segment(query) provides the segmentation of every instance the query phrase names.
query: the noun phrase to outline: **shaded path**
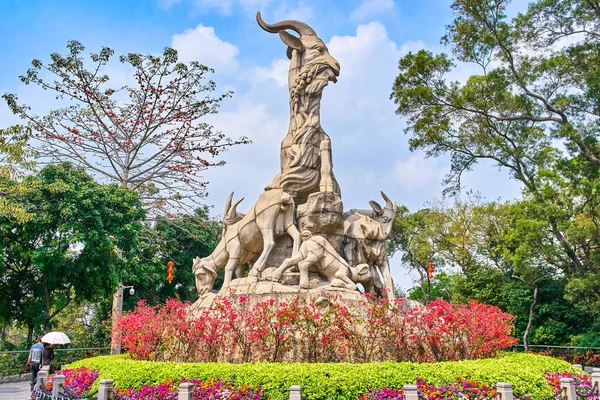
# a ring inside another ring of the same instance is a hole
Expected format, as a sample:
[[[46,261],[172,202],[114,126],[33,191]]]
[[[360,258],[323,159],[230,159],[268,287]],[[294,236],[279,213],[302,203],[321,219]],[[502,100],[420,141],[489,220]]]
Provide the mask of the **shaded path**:
[[[31,398],[30,384],[27,380],[26,382],[10,383],[0,384],[0,400],[25,400]]]

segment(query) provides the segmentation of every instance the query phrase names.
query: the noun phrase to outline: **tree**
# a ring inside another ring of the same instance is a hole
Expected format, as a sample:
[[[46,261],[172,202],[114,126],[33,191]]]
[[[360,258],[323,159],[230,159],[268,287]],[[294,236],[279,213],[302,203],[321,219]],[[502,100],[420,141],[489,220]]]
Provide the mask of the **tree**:
[[[69,41],[67,55],[51,54],[51,62],[47,64],[39,60],[32,60],[32,66],[21,79],[26,85],[33,84],[56,93],[58,99],[69,100],[70,106],[57,109],[44,116],[37,116],[12,93],[3,96],[12,111],[26,120],[37,133],[36,137],[41,143],[40,153],[49,161],[68,161],[85,168],[100,179],[116,182],[139,193],[149,216],[164,214],[173,208],[180,210],[190,208],[191,200],[203,195],[206,184],[199,175],[204,169],[225,164],[216,158],[221,152],[234,145],[248,143],[246,137],[232,140],[203,121],[203,117],[216,113],[222,100],[231,96],[230,91],[215,97],[209,96],[217,87],[207,76],[213,70],[194,61],[187,65],[178,61],[177,51],[167,47],[161,56],[130,53],[119,58],[120,62],[128,66],[133,72],[135,86],[110,87],[110,78],[104,72],[114,53],[110,48],[103,47],[100,52],[89,56],[93,66],[87,70],[83,52],[85,47],[76,41]]]
[[[493,202],[483,203],[477,197],[455,202],[450,208],[432,201],[427,209],[400,216],[401,223],[394,226],[391,245],[404,252],[403,262],[410,262],[415,253],[415,244],[422,244],[428,250],[427,259],[437,259],[436,270],[433,280],[423,281],[409,290],[409,298],[425,302],[439,299],[459,301],[465,303],[473,299],[496,306],[516,316],[516,332],[521,336],[526,347],[532,342],[542,344],[569,344],[571,335],[585,333],[589,327],[582,324],[583,310],[564,297],[566,280],[559,272],[570,262],[553,239],[549,223],[541,218],[529,201],[498,203]],[[398,232],[402,227],[411,226],[416,215],[426,215],[412,232],[408,248],[404,248],[406,242],[396,240],[403,238],[406,230]],[[595,319],[588,315],[586,319],[591,322]]]
[[[134,252],[138,244],[138,234],[144,214],[139,196],[134,192],[115,184],[103,185],[97,183],[81,168],[76,168],[67,163],[44,167],[37,175],[24,178],[24,184],[37,188],[14,196],[21,206],[36,217],[20,222],[0,215],[0,261],[2,265],[2,274],[0,280],[0,317],[4,322],[17,321],[28,326],[30,337],[36,327],[46,328],[52,319],[73,301],[86,300],[92,302],[99,300],[111,292],[119,278],[120,271],[125,268],[128,255]]]
[[[0,215],[22,221],[23,221],[33,216],[16,203],[12,201],[13,195],[31,189],[23,185],[6,184],[12,180],[22,176],[25,171],[29,171],[33,169],[36,163],[31,160],[37,155],[27,144],[31,134],[30,130],[18,125],[4,129],[0,129]]]
[[[419,275],[419,280],[421,292],[420,299],[427,305],[431,299],[431,281],[428,274],[428,264],[433,262],[437,265],[442,263],[441,258],[436,258],[436,252],[431,239],[431,222],[436,216],[431,210],[427,209],[420,210],[412,214],[405,205],[398,207],[391,235],[388,241],[388,253],[391,255],[398,251],[402,252],[401,262],[411,270],[416,271]]]
[[[204,257],[210,255],[219,241],[222,227],[220,222],[209,219],[207,207],[196,209],[194,214],[175,216],[172,220],[168,218],[159,218],[151,229],[146,232],[146,236],[150,236],[149,240],[141,238],[140,249],[135,261],[137,265],[122,275],[123,281],[135,287],[135,295],[125,297],[124,306],[131,310],[138,301],[144,299],[149,305],[156,305],[164,303],[167,298],[176,297],[183,301],[194,301],[197,297],[195,285],[195,279],[191,268],[194,257]],[[174,279],[170,284],[166,279],[167,262],[174,261]],[[220,271],[216,283],[218,289],[222,283],[223,271]]]
[[[598,141],[600,69],[597,62],[600,51],[599,17],[595,3],[582,0],[539,0],[531,4],[527,12],[508,22],[505,13],[508,0],[455,0],[451,6],[456,16],[442,40],[451,50],[457,61],[479,67],[480,74],[470,76],[465,83],[448,82],[447,74],[457,67],[447,54],[436,55],[424,50],[406,55],[399,62],[400,73],[395,81],[392,97],[398,107],[397,114],[408,117],[407,133],[411,134],[410,145],[412,149],[423,149],[428,156],[451,155],[451,171],[447,178],[447,192],[459,192],[461,176],[480,160],[490,160],[509,172],[511,177],[522,183],[525,196],[538,219],[547,221],[553,240],[570,262],[560,268],[570,278],[567,290],[573,298],[584,298],[590,294],[600,299],[600,229],[599,201],[600,147]]]

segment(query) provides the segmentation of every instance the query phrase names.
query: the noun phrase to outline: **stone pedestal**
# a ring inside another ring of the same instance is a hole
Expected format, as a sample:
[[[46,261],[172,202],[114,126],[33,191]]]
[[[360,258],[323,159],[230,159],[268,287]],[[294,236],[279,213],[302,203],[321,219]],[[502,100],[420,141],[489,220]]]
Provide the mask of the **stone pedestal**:
[[[344,227],[343,212],[343,204],[339,194],[331,192],[317,192],[310,195],[305,203],[297,207],[296,214],[300,233],[306,230],[310,231],[314,235],[319,235],[325,237],[338,253],[342,254],[342,242],[344,238],[343,231]]]
[[[249,277],[234,279],[231,283],[230,287],[219,292],[210,292],[203,295],[196,301],[192,307],[192,312],[200,312],[204,310],[210,309],[214,302],[218,297],[229,296],[250,295],[248,303],[251,306],[256,303],[270,299],[275,299],[277,302],[282,301],[291,301],[295,299],[318,301],[327,297],[335,297],[340,302],[350,307],[355,307],[360,308],[365,299],[363,295],[358,291],[331,287],[327,282],[321,281],[315,276],[311,281],[311,289],[301,289],[297,286],[293,286],[258,279],[254,277]],[[265,270],[266,276],[273,271]]]

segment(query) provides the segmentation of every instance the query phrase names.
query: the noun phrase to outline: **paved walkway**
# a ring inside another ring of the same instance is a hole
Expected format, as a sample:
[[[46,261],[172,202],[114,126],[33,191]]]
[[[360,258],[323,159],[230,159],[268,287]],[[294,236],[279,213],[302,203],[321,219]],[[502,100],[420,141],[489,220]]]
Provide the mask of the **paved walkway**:
[[[0,385],[0,400],[24,400],[31,399],[30,382],[19,382],[17,383],[6,383]]]

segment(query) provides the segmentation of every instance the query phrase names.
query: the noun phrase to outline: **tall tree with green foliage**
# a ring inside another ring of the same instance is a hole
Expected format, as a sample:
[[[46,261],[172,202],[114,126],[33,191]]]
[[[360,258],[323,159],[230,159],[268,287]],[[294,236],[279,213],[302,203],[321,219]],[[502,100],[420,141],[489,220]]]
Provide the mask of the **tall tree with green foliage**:
[[[140,198],[135,192],[114,184],[103,185],[96,183],[83,169],[65,163],[45,167],[38,174],[23,178],[23,184],[36,188],[13,196],[21,207],[36,216],[22,222],[0,215],[0,262],[2,266],[0,282],[0,318],[4,321],[17,321],[27,326],[30,336],[35,328],[45,329],[53,318],[70,303],[78,300],[97,301],[111,293],[122,271],[126,266],[128,255],[134,252],[138,246],[138,236],[144,214]],[[14,180],[13,185],[22,184]]]
[[[392,95],[399,115],[407,117],[411,149],[423,149],[431,157],[450,154],[451,170],[447,178],[447,191],[456,193],[460,188],[461,175],[481,160],[491,160],[521,183],[532,214],[539,221],[546,221],[552,239],[569,262],[560,266],[561,272],[568,276],[567,295],[583,304],[591,295],[600,300],[600,146],[598,142],[600,69],[600,17],[596,3],[584,0],[539,0],[530,4],[527,12],[511,20],[506,17],[507,0],[455,0],[451,6],[455,16],[443,39],[455,58],[422,50],[405,56],[399,62],[400,73],[395,81]],[[448,74],[457,68],[456,61],[479,68],[479,74],[470,76],[464,83],[448,81]]]
[[[4,129],[0,129],[0,215],[21,221],[31,218],[32,214],[23,209],[18,203],[14,202],[14,195],[32,189],[22,184],[15,185],[12,180],[22,177],[25,172],[30,171],[35,167],[35,160],[36,152],[30,148],[28,144],[31,134],[31,130],[22,126],[17,125]]]
[[[416,245],[420,243],[427,249],[427,259],[437,259],[436,272],[433,279],[424,280],[423,275],[418,285],[409,290],[409,298],[426,302],[436,299],[455,300],[465,303],[474,298],[482,302],[495,305],[517,316],[516,324],[517,332],[526,347],[532,342],[540,344],[569,344],[570,336],[593,331],[593,316],[587,316],[588,326],[582,323],[583,310],[564,297],[567,280],[559,273],[569,261],[553,238],[549,224],[533,212],[529,201],[499,203],[491,202],[485,203],[476,197],[465,201],[456,201],[449,207],[437,202],[430,203],[429,208],[405,215],[399,214],[400,223],[395,224],[390,245],[403,252],[402,261],[410,268]],[[419,226],[411,231],[410,241],[397,240],[406,238],[406,226]],[[430,217],[419,218],[420,224],[412,223],[417,215]]]
[[[175,216],[172,220],[168,218],[159,218],[151,229],[147,230],[145,236],[151,236],[150,241],[142,237],[140,249],[136,258],[136,266],[130,271],[124,273],[122,277],[124,282],[135,287],[135,296],[126,295],[124,303],[125,309],[132,309],[137,301],[143,299],[152,305],[164,303],[167,298],[177,297],[183,300],[195,301],[197,297],[195,285],[195,278],[192,272],[192,262],[194,257],[204,257],[210,255],[218,243],[222,228],[221,223],[209,218],[207,208],[203,207],[195,210],[194,214]],[[166,280],[167,274],[167,264],[170,260],[174,262],[174,280],[170,283]],[[216,284],[223,281],[218,278]],[[222,276],[223,270],[218,274]]]

